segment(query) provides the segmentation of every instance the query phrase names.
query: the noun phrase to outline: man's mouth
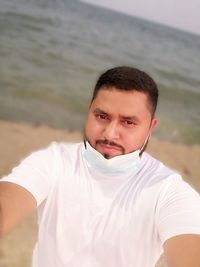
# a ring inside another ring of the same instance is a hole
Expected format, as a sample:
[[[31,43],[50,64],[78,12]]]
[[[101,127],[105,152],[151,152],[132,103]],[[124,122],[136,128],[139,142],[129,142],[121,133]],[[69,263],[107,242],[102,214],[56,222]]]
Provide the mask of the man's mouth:
[[[111,154],[115,153],[119,154],[120,151],[120,154],[124,154],[124,148],[120,145],[117,144],[113,142],[110,142],[106,140],[98,140],[97,139],[96,144],[100,149],[100,152],[106,154]]]

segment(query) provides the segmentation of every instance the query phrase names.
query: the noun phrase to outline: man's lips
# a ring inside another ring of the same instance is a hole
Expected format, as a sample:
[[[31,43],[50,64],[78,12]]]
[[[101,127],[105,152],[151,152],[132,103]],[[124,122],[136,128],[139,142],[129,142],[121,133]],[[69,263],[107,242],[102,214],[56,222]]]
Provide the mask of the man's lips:
[[[104,144],[100,144],[102,143],[98,144],[99,148],[99,152],[103,153],[104,154],[113,155],[111,154],[115,155],[113,154],[119,154],[120,151],[120,155],[122,153],[122,149],[120,147],[112,145]]]
[[[121,151],[121,148],[116,146],[105,144],[99,144],[103,149],[110,150],[116,150]]]
[[[119,154],[120,151],[120,154],[124,154],[124,148],[120,145],[112,141],[110,141],[105,139],[103,140],[97,140],[96,142],[96,146],[97,146],[100,153],[111,155],[115,155]]]

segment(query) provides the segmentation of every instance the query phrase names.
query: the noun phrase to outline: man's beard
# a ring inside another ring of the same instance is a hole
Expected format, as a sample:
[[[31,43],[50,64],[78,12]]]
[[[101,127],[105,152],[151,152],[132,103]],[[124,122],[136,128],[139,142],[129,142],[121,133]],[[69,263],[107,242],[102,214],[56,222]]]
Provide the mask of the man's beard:
[[[125,154],[125,150],[124,147],[123,147],[120,145],[112,141],[110,141],[106,139],[102,140],[101,139],[96,141],[96,145],[108,145],[112,147],[116,147],[120,149],[121,151],[121,155],[124,155]],[[102,155],[107,159],[111,158],[110,157],[110,155],[106,153]]]
[[[111,146],[120,148],[122,153],[120,154],[123,155],[125,154],[125,148],[118,144],[112,141],[110,141],[106,139],[98,139],[100,140],[96,140],[95,142],[96,146],[98,144],[109,145]],[[145,143],[142,147],[140,152],[139,154],[141,157],[143,153],[146,149],[149,141],[149,138],[148,138]],[[86,141],[95,149],[97,149],[92,146],[92,145],[88,138],[87,137],[85,133],[84,136],[84,144],[86,149]],[[105,156],[104,157],[104,158],[109,159],[110,157],[110,155],[106,153],[101,155]],[[135,150],[132,151],[128,153],[131,153],[135,151]]]
[[[95,146],[100,145],[107,145],[119,148],[121,151],[121,155],[124,155],[125,153],[125,148],[122,146],[112,141],[110,141],[106,139],[99,139],[95,141]],[[92,146],[91,142],[89,140],[85,134],[84,137],[84,143],[86,148],[86,141],[89,142],[90,146],[91,145],[95,150],[96,148]],[[104,153],[103,154],[101,153],[104,157],[104,158],[108,159],[112,157],[113,156],[108,155],[110,154]]]

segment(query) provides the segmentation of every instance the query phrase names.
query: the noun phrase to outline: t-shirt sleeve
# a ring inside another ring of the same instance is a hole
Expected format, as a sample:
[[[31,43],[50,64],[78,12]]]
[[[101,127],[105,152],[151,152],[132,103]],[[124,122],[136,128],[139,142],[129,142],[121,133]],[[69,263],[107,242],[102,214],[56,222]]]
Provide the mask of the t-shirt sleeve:
[[[159,236],[162,244],[168,239],[174,236],[184,234],[200,234],[200,197],[199,193],[194,190],[190,185],[183,181],[181,177],[172,177],[173,181],[168,184],[167,188],[161,198],[159,206],[158,226]]]
[[[45,149],[37,151],[32,153],[26,158],[16,167],[12,171],[9,175],[2,178],[0,182],[5,181],[14,183],[19,185],[23,187],[27,190],[33,195],[36,200],[38,206],[47,198],[48,194],[51,189],[54,177],[56,159],[55,155],[56,143],[52,143],[50,146]]]

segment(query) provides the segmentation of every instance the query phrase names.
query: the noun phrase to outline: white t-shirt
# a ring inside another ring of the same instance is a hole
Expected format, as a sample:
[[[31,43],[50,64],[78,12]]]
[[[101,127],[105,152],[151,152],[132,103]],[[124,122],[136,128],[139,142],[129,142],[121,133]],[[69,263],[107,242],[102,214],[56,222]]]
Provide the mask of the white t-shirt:
[[[38,218],[39,228],[38,239],[33,256],[33,267],[139,267],[154,267],[161,253],[163,243],[172,236],[189,233],[200,234],[200,199],[199,194],[183,181],[180,176],[146,153],[142,154],[139,170],[135,174],[127,173],[116,177],[103,174],[93,168],[84,156],[85,148],[83,143],[71,144],[54,143],[46,149],[35,152],[27,158],[8,176],[3,178],[3,181],[9,181],[25,187],[35,197],[38,207]]]

